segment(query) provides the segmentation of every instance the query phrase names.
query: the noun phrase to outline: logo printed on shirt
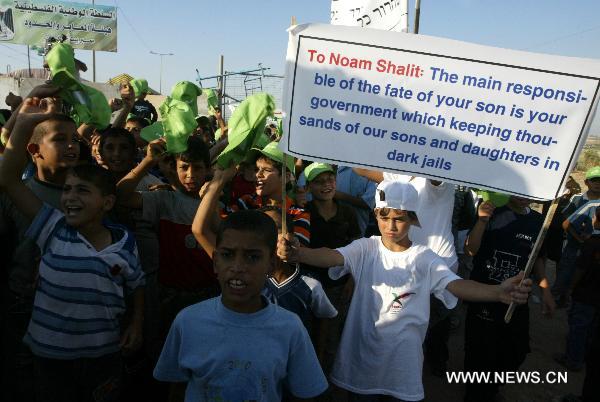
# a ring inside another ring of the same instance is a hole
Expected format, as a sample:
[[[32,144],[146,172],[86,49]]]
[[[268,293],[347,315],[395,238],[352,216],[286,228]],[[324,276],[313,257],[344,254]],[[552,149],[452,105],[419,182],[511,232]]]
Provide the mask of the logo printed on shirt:
[[[403,310],[405,300],[403,300],[407,298],[411,295],[416,294],[415,292],[409,292],[401,294],[397,294],[392,292],[392,294],[394,297],[388,309],[388,312],[393,313],[391,314],[398,313],[402,308]]]

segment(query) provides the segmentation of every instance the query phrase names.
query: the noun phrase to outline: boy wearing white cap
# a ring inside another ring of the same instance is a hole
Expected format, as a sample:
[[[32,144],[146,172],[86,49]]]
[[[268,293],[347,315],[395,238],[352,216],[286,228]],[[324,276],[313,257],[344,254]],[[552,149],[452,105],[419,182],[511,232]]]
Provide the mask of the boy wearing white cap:
[[[377,188],[375,213],[381,235],[357,240],[347,246],[334,250],[326,248],[312,249],[301,247],[292,236],[278,242],[278,255],[284,260],[301,262],[324,268],[333,267],[328,273],[333,280],[350,272],[356,284],[338,354],[331,376],[331,381],[338,386],[351,392],[349,401],[418,401],[425,398],[421,379],[423,358],[422,345],[428,325],[430,294],[434,295],[450,308],[456,304],[457,297],[476,301],[491,300],[495,301],[525,303],[532,283],[528,279],[522,287],[518,287],[522,274],[509,279],[497,286],[487,285],[461,279],[450,270],[441,258],[425,246],[413,244],[407,235],[411,225],[419,225],[416,190],[407,183],[383,181]]]

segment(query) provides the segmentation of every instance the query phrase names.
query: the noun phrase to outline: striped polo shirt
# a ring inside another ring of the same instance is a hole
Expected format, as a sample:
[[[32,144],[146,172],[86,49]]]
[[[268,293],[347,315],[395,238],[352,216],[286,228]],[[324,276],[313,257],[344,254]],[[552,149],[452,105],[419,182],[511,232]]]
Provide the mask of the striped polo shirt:
[[[292,199],[288,196],[286,196],[286,211],[293,221],[293,227],[294,233],[302,245],[308,247],[310,244],[310,213],[305,210],[294,205]],[[232,212],[240,210],[257,209],[271,205],[277,205],[272,203],[274,200],[265,200],[255,193],[251,195],[247,194],[238,199],[236,204],[229,207],[229,211]]]
[[[55,359],[71,359],[87,357],[97,357],[118,351],[120,338],[119,318],[125,311],[124,293],[144,284],[144,275],[139,262],[135,240],[123,226],[104,223],[113,235],[113,244],[100,251],[96,250],[77,230],[66,224],[64,214],[44,203],[25,235],[38,243],[42,255],[39,267],[39,274],[32,315],[24,341],[35,355]]]

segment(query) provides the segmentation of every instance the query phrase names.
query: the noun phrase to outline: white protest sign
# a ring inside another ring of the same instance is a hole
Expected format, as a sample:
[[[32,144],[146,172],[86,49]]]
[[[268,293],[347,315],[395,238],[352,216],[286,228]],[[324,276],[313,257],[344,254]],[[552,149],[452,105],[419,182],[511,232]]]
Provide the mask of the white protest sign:
[[[357,26],[385,30],[401,32],[407,32],[408,28],[408,0],[332,0],[331,5],[331,24],[336,25]]]
[[[280,146],[287,153],[306,159],[426,177],[538,199],[552,199],[558,195],[582,148],[597,104],[600,81],[600,61],[527,53],[425,36],[330,25],[310,24],[290,28],[284,95],[284,136]]]

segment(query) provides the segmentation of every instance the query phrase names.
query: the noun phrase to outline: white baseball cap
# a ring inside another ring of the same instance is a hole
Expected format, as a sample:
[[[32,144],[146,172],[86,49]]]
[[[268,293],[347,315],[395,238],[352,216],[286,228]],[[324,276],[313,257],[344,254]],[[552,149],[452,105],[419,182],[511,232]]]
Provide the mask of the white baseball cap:
[[[375,197],[375,208],[388,208],[406,211],[411,211],[416,214],[418,203],[418,195],[416,189],[411,184],[397,181],[393,181],[383,180],[377,187]],[[420,226],[417,216],[416,226]]]

